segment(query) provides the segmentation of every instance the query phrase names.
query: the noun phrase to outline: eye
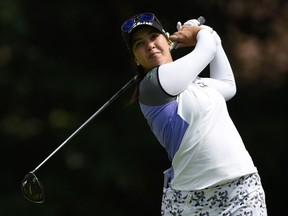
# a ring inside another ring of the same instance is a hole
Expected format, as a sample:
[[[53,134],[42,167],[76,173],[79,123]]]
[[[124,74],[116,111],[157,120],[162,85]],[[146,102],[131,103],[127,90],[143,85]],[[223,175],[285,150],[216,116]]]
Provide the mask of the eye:
[[[155,32],[156,33],[151,34],[150,37],[151,40],[156,40],[157,38],[157,36],[158,38],[160,34]]]
[[[133,49],[136,49],[142,46],[143,46],[144,42],[141,40],[136,41],[133,45]]]

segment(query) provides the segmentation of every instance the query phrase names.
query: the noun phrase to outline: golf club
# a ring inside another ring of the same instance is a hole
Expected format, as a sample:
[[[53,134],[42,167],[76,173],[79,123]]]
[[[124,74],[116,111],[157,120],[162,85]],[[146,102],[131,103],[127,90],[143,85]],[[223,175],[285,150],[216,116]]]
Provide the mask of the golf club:
[[[132,85],[137,78],[137,76],[135,76],[126,84],[115,94],[87,120],[73,133],[61,144],[33,170],[26,174],[21,182],[21,189],[23,194],[26,199],[32,202],[37,203],[43,203],[44,201],[44,189],[41,183],[35,174],[36,171],[48,160],[61,148],[73,137],[82,129],[93,119],[97,116],[107,107],[117,98],[127,89]],[[203,16],[199,16],[198,20],[201,26],[205,21],[205,19]],[[173,50],[177,44],[178,43],[174,42],[172,48]]]
[[[115,94],[87,120],[58,147],[45,159],[33,170],[31,171],[27,174],[25,176],[21,182],[21,189],[23,194],[26,199],[32,202],[37,203],[43,203],[44,201],[44,189],[41,183],[37,177],[36,178],[35,172],[49,159],[61,148],[73,137],[82,129],[93,119],[97,116],[107,107],[117,98],[127,89],[133,84],[137,77],[138,76],[135,76],[127,83]]]

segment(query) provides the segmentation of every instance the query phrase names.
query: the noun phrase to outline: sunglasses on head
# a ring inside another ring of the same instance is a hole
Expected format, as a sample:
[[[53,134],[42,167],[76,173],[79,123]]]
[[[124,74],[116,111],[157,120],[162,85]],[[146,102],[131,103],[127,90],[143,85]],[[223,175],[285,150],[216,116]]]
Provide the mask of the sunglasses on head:
[[[133,27],[136,22],[139,21],[152,22],[150,21],[157,20],[159,22],[155,16],[154,14],[147,12],[146,13],[142,13],[134,16],[129,19],[123,23],[121,27],[122,31],[127,32],[129,32]]]

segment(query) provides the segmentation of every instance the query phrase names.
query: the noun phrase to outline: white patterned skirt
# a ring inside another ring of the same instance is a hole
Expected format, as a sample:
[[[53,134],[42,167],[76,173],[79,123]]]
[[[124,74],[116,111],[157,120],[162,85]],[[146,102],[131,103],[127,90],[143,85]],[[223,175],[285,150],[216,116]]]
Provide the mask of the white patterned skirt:
[[[260,177],[257,173],[253,173],[220,185],[209,187],[202,190],[192,191],[183,191],[173,190],[171,187],[163,188],[163,193],[161,209],[161,216],[220,216],[267,216],[267,212],[265,198],[265,194],[262,186]]]

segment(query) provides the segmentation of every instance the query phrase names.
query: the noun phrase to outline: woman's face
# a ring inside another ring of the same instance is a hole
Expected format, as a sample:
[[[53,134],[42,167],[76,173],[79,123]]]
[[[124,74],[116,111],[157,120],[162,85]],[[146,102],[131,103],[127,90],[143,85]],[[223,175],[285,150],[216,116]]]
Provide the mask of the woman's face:
[[[147,71],[151,70],[155,67],[163,64],[168,63],[173,61],[170,51],[170,44],[163,34],[151,27],[145,27],[135,32],[132,38],[132,49],[136,63],[140,65]]]

